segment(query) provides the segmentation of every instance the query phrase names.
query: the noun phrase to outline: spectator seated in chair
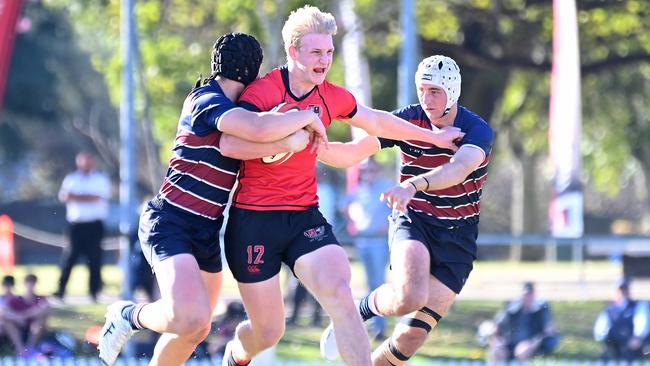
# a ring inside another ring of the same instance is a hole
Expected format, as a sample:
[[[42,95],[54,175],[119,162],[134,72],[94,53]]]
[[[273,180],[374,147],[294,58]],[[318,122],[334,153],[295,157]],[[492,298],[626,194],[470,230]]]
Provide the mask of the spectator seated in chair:
[[[520,299],[508,302],[504,308],[496,315],[494,332],[489,338],[488,362],[492,364],[499,364],[514,360],[521,362],[526,362],[536,355],[546,355],[551,353],[557,346],[559,342],[559,336],[556,331],[549,304],[545,301],[536,298],[534,284],[530,282],[526,282]]]

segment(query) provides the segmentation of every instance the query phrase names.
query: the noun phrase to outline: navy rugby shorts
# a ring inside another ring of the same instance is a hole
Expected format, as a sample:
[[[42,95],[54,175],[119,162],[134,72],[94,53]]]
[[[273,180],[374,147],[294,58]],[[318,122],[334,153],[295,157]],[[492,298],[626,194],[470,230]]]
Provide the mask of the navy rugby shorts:
[[[212,220],[195,215],[178,208],[156,197],[149,202],[141,215],[138,234],[143,254],[153,269],[155,264],[179,254],[190,254],[194,256],[201,270],[212,273],[216,273],[222,270],[220,239],[219,233],[223,222],[223,215],[217,220]]]
[[[340,245],[334,234],[331,227],[315,205],[304,211],[279,210],[275,211],[256,211],[233,207],[230,208],[224,240],[225,255],[230,269],[237,281],[243,283],[258,283],[273,277],[280,271],[281,263],[286,263],[293,273],[295,263],[297,259],[322,247],[333,244]]]
[[[390,219],[390,235],[389,244],[392,251],[403,240],[415,240],[423,243],[427,248],[430,255],[430,273],[458,295],[462,289],[473,268],[473,263],[477,256],[477,247],[478,225],[474,225],[452,228],[447,228],[436,226],[426,223],[425,218],[420,217],[418,213],[409,210],[408,216],[401,213]]]

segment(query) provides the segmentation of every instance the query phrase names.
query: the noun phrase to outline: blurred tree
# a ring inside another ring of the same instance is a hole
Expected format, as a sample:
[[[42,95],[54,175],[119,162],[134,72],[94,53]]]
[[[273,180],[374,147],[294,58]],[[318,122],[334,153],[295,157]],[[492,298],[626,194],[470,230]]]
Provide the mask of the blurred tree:
[[[548,90],[551,53],[551,0],[420,0],[415,3],[423,56],[442,52],[456,59],[463,70],[463,91],[461,102],[489,120],[498,132],[497,159],[514,159],[513,171],[518,191],[512,195],[527,200],[514,209],[513,231],[546,232],[545,201],[538,196],[549,179],[541,168],[547,149]],[[583,84],[583,127],[584,181],[601,192],[615,194],[639,171],[649,177],[650,155],[643,143],[650,132],[647,101],[650,54],[650,2],[642,0],[578,0]],[[166,160],[183,98],[200,74],[209,74],[208,59],[212,43],[217,36],[227,31],[243,31],[255,34],[265,47],[265,71],[284,61],[280,30],[289,11],[306,2],[291,0],[222,0],[138,0],[136,9],[140,55],[137,119],[152,125],[154,140],[160,142],[160,157]],[[27,71],[11,71],[15,90],[31,85],[72,83],[84,90],[60,95],[37,88],[32,93],[41,93],[39,113],[31,116],[39,121],[50,120],[47,113],[60,113],[58,106],[83,105],[86,114],[69,114],[67,119],[56,119],[60,125],[72,128],[74,120],[83,121],[104,118],[97,126],[115,128],[115,112],[91,112],[99,97],[102,81],[80,83],[70,75],[74,69],[77,79],[82,68],[69,59],[79,54],[57,45],[61,36],[76,42],[91,55],[92,66],[103,75],[114,105],[119,101],[119,0],[48,0],[60,20],[50,27],[66,28],[65,13],[73,19],[76,36],[68,28],[36,37],[30,41],[41,45],[43,54],[20,50],[21,43],[30,39],[27,33],[17,39],[17,63]],[[391,110],[396,107],[396,63],[399,44],[399,2],[384,0],[356,0],[355,10],[363,23],[367,45],[364,51],[369,60],[374,107]],[[4,114],[0,123],[3,157],[21,150],[16,146],[37,144],[24,140],[27,134],[5,122],[10,113],[23,112],[26,105],[16,104],[16,108]],[[329,76],[332,81],[342,83],[342,58],[337,56]],[[334,124],[330,132],[335,140],[348,135],[345,124]],[[313,1],[309,3],[337,14],[330,1]],[[40,128],[44,122],[26,123],[19,128]],[[38,3],[31,3],[27,11],[45,11]],[[46,71],[39,79],[32,77],[39,68]],[[76,65],[63,71],[51,65]],[[53,96],[65,100],[65,105],[52,100]],[[35,29],[45,32],[35,20]],[[53,70],[65,74],[61,79]],[[17,82],[17,77],[31,80]],[[148,139],[146,132],[139,137]],[[113,165],[117,160],[107,159]]]
[[[210,74],[210,54],[212,46],[217,37],[226,32],[239,31],[254,34],[264,46],[265,56],[264,71],[284,63],[284,51],[281,35],[281,28],[288,12],[306,2],[285,0],[275,1],[232,0],[215,2],[210,0],[178,1],[139,0],[136,4],[135,12],[138,33],[139,61],[137,69],[136,118],[143,128],[139,138],[143,145],[151,140],[156,140],[158,153],[157,161],[166,161],[170,154],[180,109],[183,100],[198,78]],[[119,49],[119,1],[51,0],[54,7],[67,9],[74,20],[81,46],[92,55],[93,65],[105,76],[113,103],[119,104],[121,59]],[[153,173],[149,173],[150,191],[157,190],[164,169],[156,164],[159,174],[156,180]],[[321,2],[320,6],[327,10],[326,2]]]
[[[27,27],[17,36],[14,57],[11,64],[4,106],[0,119],[0,157],[6,184],[0,197],[8,200],[29,196],[40,196],[56,192],[64,174],[74,168],[74,155],[78,149],[97,147],[110,172],[115,173],[117,168],[117,160],[108,152],[115,149],[117,129],[115,111],[110,104],[102,75],[97,72],[90,63],[89,57],[76,44],[76,37],[65,12],[48,9],[38,2],[26,2],[23,14]]]

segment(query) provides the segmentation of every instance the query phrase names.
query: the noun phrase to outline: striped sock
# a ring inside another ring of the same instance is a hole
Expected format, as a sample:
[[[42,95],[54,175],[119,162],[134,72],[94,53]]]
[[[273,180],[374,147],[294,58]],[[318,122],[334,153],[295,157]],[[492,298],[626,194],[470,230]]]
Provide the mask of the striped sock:
[[[146,304],[132,304],[125,306],[122,310],[121,314],[124,319],[128,321],[131,326],[132,330],[140,330],[144,328],[140,323],[138,318],[140,312],[145,305]]]
[[[363,320],[366,321],[376,316],[378,316],[377,311],[375,304],[375,296],[377,292],[373,291],[367,295],[360,301],[359,306],[359,312]]]

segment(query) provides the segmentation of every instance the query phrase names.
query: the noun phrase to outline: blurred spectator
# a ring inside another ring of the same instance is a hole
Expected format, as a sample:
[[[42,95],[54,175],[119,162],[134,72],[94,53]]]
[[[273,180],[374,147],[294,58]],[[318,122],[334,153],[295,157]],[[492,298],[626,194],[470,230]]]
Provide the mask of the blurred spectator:
[[[292,310],[287,322],[288,327],[297,325],[300,309],[307,304],[311,304],[312,308],[311,319],[311,325],[317,327],[321,327],[321,315],[322,309],[320,305],[307,289],[295,278],[293,282],[295,286],[292,293]]]
[[[216,318],[212,325],[212,330],[210,339],[208,341],[208,353],[214,358],[220,359],[223,356],[227,342],[234,338],[236,326],[247,317],[242,303],[234,301],[229,303],[224,314]]]
[[[8,337],[15,349],[17,355],[23,355],[25,351],[24,343],[19,325],[21,319],[12,310],[10,304],[14,303],[19,298],[13,293],[13,288],[15,284],[15,280],[13,276],[7,275],[3,277],[2,284],[3,292],[0,298],[0,337],[4,336]]]
[[[159,297],[154,274],[152,269],[143,254],[138,235],[138,223],[135,224],[129,236],[129,241],[131,248],[130,252],[129,269],[130,273],[129,280],[129,285],[130,291],[133,295],[139,289],[143,291],[146,294],[148,302],[155,302]]]
[[[501,364],[515,359],[519,362],[528,362],[533,356],[550,354],[556,348],[559,341],[559,336],[556,331],[549,304],[545,301],[536,298],[534,284],[530,282],[525,282],[521,298],[507,303],[506,306],[495,316],[495,332],[489,339],[488,362],[492,364]]]
[[[383,192],[393,187],[394,182],[382,174],[382,167],[372,158],[368,158],[367,162],[361,167],[358,185],[351,195],[347,211],[350,222],[348,229],[354,238],[354,244],[359,258],[364,267],[369,291],[375,289],[385,283],[386,268],[389,260],[389,251],[387,237],[389,223],[388,218],[391,212],[390,208],[378,198]],[[383,317],[377,316],[372,319],[372,333],[374,339],[383,339],[387,320]]]
[[[640,358],[643,354],[643,348],[648,345],[648,335],[650,331],[648,302],[631,300],[628,279],[624,278],[618,283],[613,299],[598,317],[594,326],[594,336],[595,340],[603,343],[604,349],[601,357],[608,360],[620,360],[631,361]]]
[[[95,302],[102,286],[101,271],[102,253],[101,244],[104,234],[104,222],[108,213],[108,202],[111,192],[110,181],[104,173],[95,170],[94,156],[87,152],[80,152],[76,157],[76,171],[66,176],[59,192],[59,199],[66,204],[66,218],[69,224],[69,246],[64,249],[61,264],[61,273],[58,289],[53,295],[59,299],[63,298],[72,268],[81,255],[85,257],[89,272],[89,294]]]
[[[16,316],[18,325],[23,339],[26,338],[26,345],[28,350],[35,350],[45,330],[50,307],[46,298],[35,293],[34,289],[38,279],[36,275],[32,274],[28,274],[24,279],[25,293],[21,296],[13,298],[9,304],[11,309]]]

